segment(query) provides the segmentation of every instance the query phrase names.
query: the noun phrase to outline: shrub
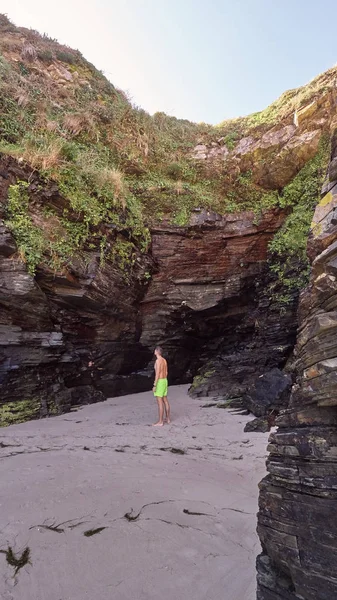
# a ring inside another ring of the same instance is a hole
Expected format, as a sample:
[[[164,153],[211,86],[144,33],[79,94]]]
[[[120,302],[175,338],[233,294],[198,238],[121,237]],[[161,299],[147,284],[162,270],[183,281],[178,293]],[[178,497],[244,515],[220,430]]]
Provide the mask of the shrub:
[[[32,44],[24,44],[23,49],[22,47],[21,55],[22,59],[27,61],[29,62],[33,62],[37,57],[37,52],[35,48]]]
[[[14,32],[16,31],[16,27],[15,26],[9,19],[6,14],[0,14],[0,31],[3,33],[10,32]]]
[[[71,51],[63,50],[58,50],[58,48],[55,52],[56,59],[62,62],[72,65],[77,63],[78,61],[77,57]]]
[[[53,53],[48,48],[44,48],[37,51],[37,58],[48,65],[52,63],[53,59]]]
[[[78,157],[80,150],[79,146],[76,143],[72,142],[65,141],[62,146],[61,151],[61,156],[68,161],[73,162],[75,162]]]
[[[72,136],[77,136],[84,132],[91,134],[95,133],[95,122],[94,118],[92,114],[88,112],[79,112],[75,113],[69,113],[64,116],[63,121],[63,126]]]
[[[287,185],[279,199],[280,207],[292,207],[292,211],[281,228],[275,235],[269,245],[269,251],[271,255],[271,271],[277,274],[278,279],[284,288],[285,293],[302,289],[308,283],[309,269],[309,263],[306,253],[307,240],[314,209],[320,198],[320,193],[329,157],[329,144],[327,138],[323,138],[316,156],[305,165],[291,183]]]
[[[117,238],[114,244],[110,254],[110,258],[117,264],[123,273],[126,278],[127,278],[131,268],[134,264],[136,259],[135,246],[131,242],[121,238]]]
[[[96,181],[101,194],[107,193],[111,188],[113,191],[113,205],[120,205],[124,210],[126,207],[126,198],[127,190],[123,175],[119,170],[112,168],[105,168],[96,172]]]
[[[27,136],[25,145],[22,154],[22,158],[34,168],[39,170],[51,172],[61,165],[62,161],[62,151],[64,144],[63,139],[45,136],[41,136],[40,138],[32,136]]]
[[[239,136],[239,134],[235,131],[233,131],[225,136],[223,141],[229,151],[233,150],[235,148],[236,142]]]
[[[166,169],[166,172],[168,176],[175,180],[181,179],[183,175],[183,170],[182,166],[178,163],[174,162],[174,163],[169,164]]]
[[[41,229],[35,226],[28,212],[29,208],[29,199],[28,188],[29,184],[23,181],[20,181],[15,185],[10,186],[8,192],[8,200],[6,225],[12,231],[17,243],[19,252],[22,258],[27,264],[28,272],[33,275],[39,262],[41,261],[45,244],[44,238]]]
[[[173,219],[173,223],[180,226],[186,226],[190,220],[191,212],[187,207],[182,207],[177,213]]]

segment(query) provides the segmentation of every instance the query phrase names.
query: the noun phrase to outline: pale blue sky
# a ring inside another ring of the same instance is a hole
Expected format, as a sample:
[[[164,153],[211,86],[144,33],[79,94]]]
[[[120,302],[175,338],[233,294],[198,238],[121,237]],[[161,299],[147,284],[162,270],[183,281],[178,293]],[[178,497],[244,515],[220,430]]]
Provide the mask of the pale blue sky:
[[[18,25],[32,27],[78,49],[118,87],[128,91],[134,102],[152,113],[160,111],[199,122],[217,123],[227,118],[244,115],[264,108],[285,90],[302,85],[337,62],[336,28],[337,16],[337,0],[254,0],[95,0],[58,0],[54,2],[43,0],[0,0],[0,11],[5,13]]]

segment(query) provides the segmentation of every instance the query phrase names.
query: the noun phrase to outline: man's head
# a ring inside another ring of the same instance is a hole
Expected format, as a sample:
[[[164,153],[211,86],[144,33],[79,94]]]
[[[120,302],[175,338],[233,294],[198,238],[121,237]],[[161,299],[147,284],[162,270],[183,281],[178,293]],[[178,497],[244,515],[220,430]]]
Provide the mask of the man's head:
[[[155,349],[154,353],[157,358],[160,356],[162,356],[162,348],[159,346],[158,345]]]

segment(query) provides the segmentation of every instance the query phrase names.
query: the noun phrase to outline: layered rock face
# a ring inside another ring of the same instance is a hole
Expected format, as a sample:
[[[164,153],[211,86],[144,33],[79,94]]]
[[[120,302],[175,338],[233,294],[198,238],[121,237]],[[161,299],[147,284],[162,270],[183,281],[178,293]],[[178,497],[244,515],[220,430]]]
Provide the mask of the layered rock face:
[[[266,373],[273,377],[273,371],[284,368],[292,352],[296,338],[297,320],[298,292],[293,292],[286,307],[281,308],[277,298],[272,296],[271,287],[276,281],[270,272],[266,263],[261,263],[259,275],[248,282],[242,297],[246,302],[241,309],[240,319],[234,320],[229,313],[227,319],[227,327],[216,345],[212,339],[205,348],[203,366],[190,389],[190,394],[195,397],[209,396],[227,399],[242,398],[247,408],[257,415],[265,415],[277,405],[265,403],[258,393],[258,402],[251,401],[251,396],[255,394],[255,387],[259,387],[259,377]],[[240,301],[233,299],[233,306],[240,307]],[[284,396],[282,403],[284,406],[287,400]]]
[[[332,155],[327,180],[323,190],[323,197],[315,212],[308,245],[308,252],[312,262],[310,284],[303,294],[300,305],[300,324],[295,352],[297,363],[298,379],[293,388],[289,408],[277,419],[278,431],[270,436],[268,467],[269,475],[260,483],[258,530],[263,550],[257,562],[259,600],[331,600],[337,597],[337,531],[335,514],[337,507],[337,270],[337,175],[336,171],[337,153],[337,137],[335,132],[332,143]]]
[[[171,359],[171,374],[173,379],[189,381],[199,366],[206,362],[208,358],[227,348],[235,355],[241,343],[247,346],[249,337],[260,328],[256,310],[263,288],[268,244],[284,220],[286,213],[279,209],[266,212],[257,224],[253,213],[241,213],[221,217],[213,212],[201,211],[192,217],[190,226],[183,228],[163,226],[153,231],[152,253],[159,271],[154,275],[142,304],[142,329],[141,343],[148,347],[162,341]],[[235,362],[236,369],[242,360],[241,356]],[[226,379],[222,372],[223,386]],[[249,364],[253,371],[256,365]]]

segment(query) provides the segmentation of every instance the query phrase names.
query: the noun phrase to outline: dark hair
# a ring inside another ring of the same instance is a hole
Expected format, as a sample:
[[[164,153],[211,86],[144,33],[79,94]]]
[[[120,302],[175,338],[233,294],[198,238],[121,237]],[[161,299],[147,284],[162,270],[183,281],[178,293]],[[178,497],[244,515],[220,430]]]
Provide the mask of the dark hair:
[[[159,352],[160,355],[162,355],[163,351],[162,353],[162,348],[160,346],[156,346],[155,351]]]

